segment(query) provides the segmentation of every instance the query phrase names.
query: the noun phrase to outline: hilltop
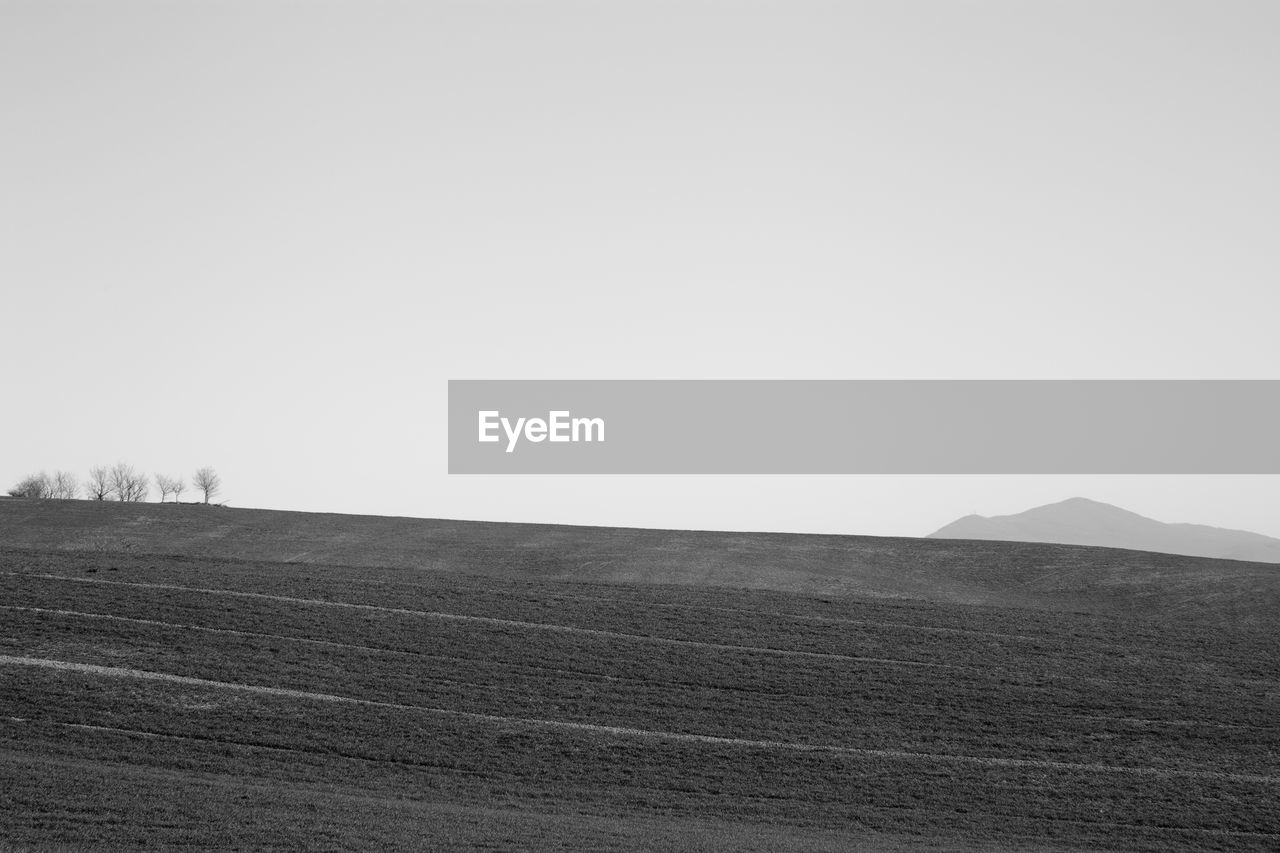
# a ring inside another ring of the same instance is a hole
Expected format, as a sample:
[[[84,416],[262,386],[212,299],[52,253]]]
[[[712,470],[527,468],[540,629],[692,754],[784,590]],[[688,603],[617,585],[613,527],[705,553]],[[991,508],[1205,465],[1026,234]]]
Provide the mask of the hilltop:
[[[767,590],[817,596],[900,599],[1098,613],[1169,615],[1261,625],[1280,614],[1280,569],[1274,565],[1094,547],[1015,542],[775,533],[751,533],[567,526],[312,513],[193,505],[7,499],[0,502],[0,548],[165,555],[294,564],[339,565],[419,572],[423,570],[542,580],[659,584]]]
[[[1011,515],[991,517],[972,515],[960,519],[931,534],[931,538],[997,540],[1086,545],[1205,557],[1280,563],[1280,540],[1248,531],[1221,528],[1198,524],[1167,524],[1106,503],[1077,497]]]

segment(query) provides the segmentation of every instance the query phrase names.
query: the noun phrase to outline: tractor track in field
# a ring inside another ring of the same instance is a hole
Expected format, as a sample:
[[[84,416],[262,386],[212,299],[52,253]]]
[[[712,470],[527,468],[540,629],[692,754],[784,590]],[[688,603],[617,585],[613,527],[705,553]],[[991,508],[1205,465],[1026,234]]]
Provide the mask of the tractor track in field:
[[[841,654],[724,643],[715,643],[555,624],[493,617],[411,609],[323,599],[312,599],[257,592],[164,584],[84,578],[52,574],[0,573],[4,574],[86,584],[172,591],[280,602],[284,603],[388,613],[424,618],[609,638],[622,639],[655,644],[791,657],[833,660],[874,665],[901,666],[948,670],[962,670],[970,667],[922,661]]]
[[[1201,827],[1130,823],[1105,819],[1085,820],[1074,818],[1016,815],[992,811],[979,814],[997,818],[1008,817],[1035,824],[1061,824],[1086,827],[1111,827],[1151,835],[1174,833],[1188,833],[1213,837],[1280,839],[1280,833]],[[100,768],[181,781],[192,778],[193,774],[163,767],[144,765],[126,765],[102,759],[37,756],[0,748],[0,763],[27,764],[41,766],[52,764],[72,768]],[[59,722],[52,725],[83,731],[234,747],[272,752],[332,755],[315,751],[123,728]],[[276,790],[281,783],[277,780],[246,782],[245,776],[203,771],[198,775],[201,780],[241,790],[246,787],[266,791]],[[464,812],[486,812],[503,811],[486,806],[461,803],[417,801],[431,808]],[[375,765],[390,764],[414,768],[437,768],[433,765],[339,754],[343,759]],[[325,793],[378,804],[388,798],[359,791],[346,791],[325,786]],[[873,806],[875,812],[899,814],[921,811],[917,806]],[[449,772],[478,777],[482,774],[450,768]],[[306,789],[309,784],[285,782],[295,788]],[[831,831],[827,827],[818,826],[811,829],[818,832]],[[28,720],[10,720],[23,723]]]
[[[228,635],[253,639],[272,640],[414,658],[451,660],[466,663],[474,659],[405,650],[272,633],[178,623],[159,620],[71,610],[0,604],[0,610],[98,620]],[[1152,726],[1166,726],[1203,727],[1223,730],[1246,731],[1272,731],[1273,727],[1190,719],[1158,719],[1141,717],[1080,714],[1040,711],[1039,715],[1064,719]],[[514,670],[527,669],[592,680],[677,686],[689,686],[690,682],[662,681],[551,667],[509,664]],[[757,691],[746,688],[714,686],[714,690],[770,695],[770,691]],[[454,679],[439,679],[458,684],[474,684]]]
[[[848,617],[796,613],[774,610],[754,610],[738,607],[697,603],[683,603],[664,601],[645,601],[641,605],[648,609],[664,609],[699,612],[728,613],[754,618],[766,616],[790,620],[828,624],[844,624],[862,627],[899,628],[925,632],[989,637],[998,639],[1039,642],[1047,638],[1032,635],[948,626],[924,625],[906,622],[860,619]],[[343,582],[380,587],[397,587],[434,593],[435,588],[417,582],[361,578],[352,578]],[[628,599],[580,593],[572,593],[558,590],[549,594],[555,599],[596,602],[607,604],[636,604]]]
[[[0,655],[0,666],[24,666],[110,677],[166,682],[195,687],[237,691],[278,697],[408,711],[499,724],[600,734],[608,736],[690,743],[915,761],[1013,768],[1022,768],[1238,782],[1254,785],[1280,786],[1280,777],[1215,771],[1069,762],[1049,760],[914,752],[903,750],[879,749],[806,744],[663,731],[577,722],[506,716],[373,700],[286,688],[219,681],[130,668],[79,663],[40,658]]]

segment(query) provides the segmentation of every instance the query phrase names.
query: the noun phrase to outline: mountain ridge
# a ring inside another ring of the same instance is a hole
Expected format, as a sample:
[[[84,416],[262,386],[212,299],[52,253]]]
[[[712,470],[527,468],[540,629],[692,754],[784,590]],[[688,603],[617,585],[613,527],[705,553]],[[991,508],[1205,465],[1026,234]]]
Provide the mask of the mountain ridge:
[[[967,515],[931,533],[928,538],[941,539],[1025,542],[1119,548],[1157,553],[1280,564],[1280,539],[1249,531],[1191,523],[1165,523],[1113,505],[1081,497],[1072,498],[1032,508],[1020,513],[997,516]]]

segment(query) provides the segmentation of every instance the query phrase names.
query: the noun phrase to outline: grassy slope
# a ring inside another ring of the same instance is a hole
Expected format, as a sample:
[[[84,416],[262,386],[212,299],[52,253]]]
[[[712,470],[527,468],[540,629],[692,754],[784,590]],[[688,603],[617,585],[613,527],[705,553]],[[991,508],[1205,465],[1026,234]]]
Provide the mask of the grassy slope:
[[[748,849],[1265,850],[1280,844],[1275,798],[1280,792],[1280,645],[1268,632],[1228,631],[1198,623],[877,599],[815,598],[788,592],[569,582],[535,577],[0,549],[0,655],[118,668],[99,673],[0,663],[0,838],[16,844],[306,849]],[[212,682],[176,682],[120,675],[118,667]]]
[[[59,550],[117,551],[301,563],[440,570],[517,577],[606,582],[707,585],[799,592],[812,595],[902,597],[944,602],[1188,617],[1267,626],[1280,616],[1280,566],[1089,547],[1022,543],[849,536],[674,531],[494,523],[306,513],[196,506],[0,499],[0,545]]]

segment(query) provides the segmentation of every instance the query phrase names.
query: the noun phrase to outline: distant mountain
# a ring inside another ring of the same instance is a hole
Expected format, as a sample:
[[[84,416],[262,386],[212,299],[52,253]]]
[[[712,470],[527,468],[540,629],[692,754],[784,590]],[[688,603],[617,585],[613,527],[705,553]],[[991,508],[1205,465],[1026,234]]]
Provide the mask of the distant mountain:
[[[1077,497],[1011,515],[988,517],[973,515],[966,516],[930,534],[930,538],[1009,541],[1100,546],[1172,554],[1274,563],[1280,563],[1280,540],[1252,532],[1194,524],[1160,522],[1106,503]]]

